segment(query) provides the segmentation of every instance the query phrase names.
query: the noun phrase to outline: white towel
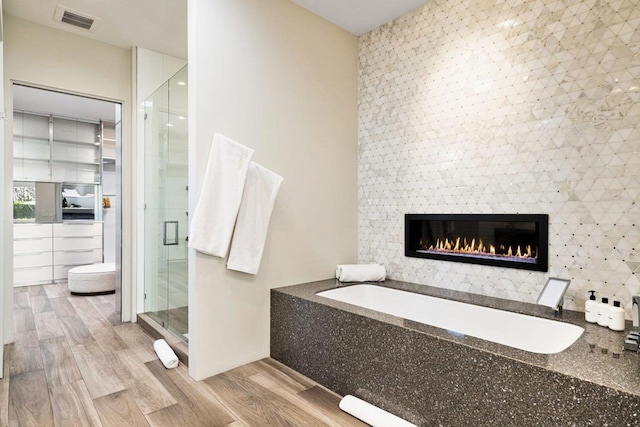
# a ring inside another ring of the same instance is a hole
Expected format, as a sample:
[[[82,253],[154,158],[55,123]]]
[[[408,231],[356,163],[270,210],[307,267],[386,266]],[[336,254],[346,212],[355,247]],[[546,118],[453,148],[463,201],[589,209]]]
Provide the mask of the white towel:
[[[397,416],[383,410],[367,402],[350,395],[347,395],[340,401],[339,406],[341,410],[353,416],[374,427],[415,427],[417,426]]]
[[[386,277],[386,271],[384,265],[374,264],[353,264],[351,265],[338,265],[336,268],[336,278],[342,282],[355,282],[384,281]]]
[[[239,271],[255,275],[258,272],[266,240],[268,227],[275,200],[282,182],[283,178],[275,173],[251,161],[248,172],[237,221],[227,265],[228,269]]]
[[[189,240],[189,247],[210,255],[225,257],[228,251],[241,200],[248,167],[254,151],[220,134],[216,134],[213,139],[201,192],[194,211],[190,227]]]
[[[153,346],[156,353],[163,364],[167,369],[175,368],[179,365],[179,361],[177,356],[168,344],[164,339],[159,339],[154,342]]]

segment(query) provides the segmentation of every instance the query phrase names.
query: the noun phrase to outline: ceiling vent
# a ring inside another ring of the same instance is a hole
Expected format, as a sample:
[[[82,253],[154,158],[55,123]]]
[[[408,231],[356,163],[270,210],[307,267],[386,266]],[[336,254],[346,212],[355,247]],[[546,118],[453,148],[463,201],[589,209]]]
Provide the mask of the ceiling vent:
[[[81,12],[76,11],[65,6],[59,5],[56,9],[54,15],[54,21],[70,25],[83,30],[95,31],[101,19]]]

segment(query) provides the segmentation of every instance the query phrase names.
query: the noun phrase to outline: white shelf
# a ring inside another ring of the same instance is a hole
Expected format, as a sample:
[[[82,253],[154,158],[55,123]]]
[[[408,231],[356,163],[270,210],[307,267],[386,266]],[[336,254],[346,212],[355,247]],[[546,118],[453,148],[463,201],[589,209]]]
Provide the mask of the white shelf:
[[[93,123],[80,120],[57,118],[51,115],[47,116],[15,111],[14,116],[14,124],[15,128],[14,139],[15,152],[14,159],[14,180],[36,180],[56,182],[71,182],[91,184],[100,183],[102,170],[102,148],[100,131],[101,127],[99,123]],[[46,154],[48,158],[42,158],[42,154]]]
[[[44,142],[48,143],[49,142],[49,138],[44,136],[34,136],[18,134],[14,134],[13,137],[15,141],[15,139],[24,140],[28,140]]]
[[[58,143],[65,144],[76,144],[94,146],[99,147],[101,143],[97,142],[79,141],[68,140],[64,140],[54,139],[53,142],[54,144]]]
[[[63,160],[53,159],[52,162],[54,163],[75,164],[82,165],[99,166],[100,164],[101,163],[95,162],[83,161],[67,160]]]
[[[40,158],[21,156],[16,156],[12,158],[15,160],[13,161],[17,160],[36,161],[44,162],[48,162],[51,160],[48,158]]]

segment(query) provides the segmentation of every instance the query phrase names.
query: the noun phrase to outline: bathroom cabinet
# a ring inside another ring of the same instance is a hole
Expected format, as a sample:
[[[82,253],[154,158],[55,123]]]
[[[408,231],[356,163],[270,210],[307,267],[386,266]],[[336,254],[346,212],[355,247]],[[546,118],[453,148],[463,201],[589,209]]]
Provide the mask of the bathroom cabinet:
[[[78,223],[67,222],[53,224],[53,281],[66,280],[69,269],[79,265],[83,265],[102,262],[102,223],[93,222],[85,223]]]
[[[14,274],[14,286],[22,286],[32,284],[50,283],[52,279],[53,257],[52,251],[53,245],[53,224],[43,224],[32,223],[28,224],[14,224],[13,230],[14,234],[13,262]]]
[[[14,286],[22,286],[47,283],[66,280],[69,269],[76,266],[102,262],[103,257],[102,244],[102,222],[67,222],[50,224],[28,223],[14,223]]]

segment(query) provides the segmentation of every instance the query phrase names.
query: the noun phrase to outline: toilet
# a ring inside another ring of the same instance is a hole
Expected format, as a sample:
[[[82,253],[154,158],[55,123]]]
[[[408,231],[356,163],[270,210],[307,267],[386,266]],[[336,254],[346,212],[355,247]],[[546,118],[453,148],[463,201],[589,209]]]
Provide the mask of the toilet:
[[[68,288],[72,295],[94,295],[115,293],[115,263],[97,263],[75,267],[69,270],[68,275]]]

